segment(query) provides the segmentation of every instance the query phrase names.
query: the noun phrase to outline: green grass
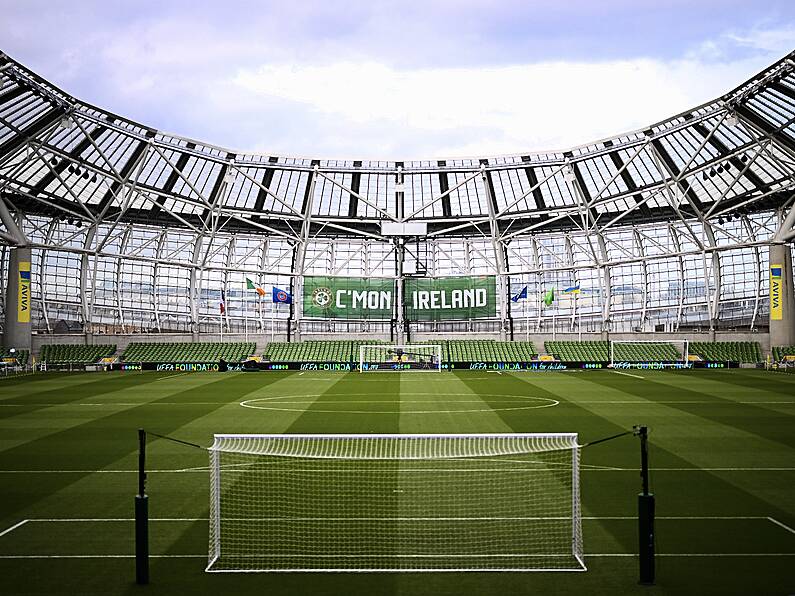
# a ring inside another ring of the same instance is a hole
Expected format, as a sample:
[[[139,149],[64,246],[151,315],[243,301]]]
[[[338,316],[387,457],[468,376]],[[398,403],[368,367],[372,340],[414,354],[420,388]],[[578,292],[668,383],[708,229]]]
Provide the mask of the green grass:
[[[795,528],[795,377],[754,370],[711,371],[617,372],[605,371],[538,373],[302,373],[136,373],[42,374],[0,382],[0,534],[25,519],[29,521],[0,537],[0,593],[7,594],[436,594],[795,594]],[[627,437],[583,449],[581,478],[587,573],[206,574],[208,495],[207,452],[161,440],[151,440],[148,454],[150,510],[151,523],[151,545],[153,557],[150,587],[134,586],[132,513],[137,461],[137,427],[208,446],[214,433],[394,433],[579,432],[581,443],[614,434],[640,423],[650,426],[652,487],[657,499],[658,585],[638,587],[636,559],[623,556],[638,551],[634,516],[639,485],[637,439]],[[512,396],[558,400],[556,407],[520,410]],[[257,410],[240,407],[240,401],[276,397],[261,403],[275,409]]]

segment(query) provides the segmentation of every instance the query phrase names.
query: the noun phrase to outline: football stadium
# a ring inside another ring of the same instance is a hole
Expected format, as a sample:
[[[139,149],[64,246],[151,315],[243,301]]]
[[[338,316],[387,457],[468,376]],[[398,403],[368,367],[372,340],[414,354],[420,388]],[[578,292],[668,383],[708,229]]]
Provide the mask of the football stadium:
[[[3,594],[789,594],[795,591],[795,303],[792,248],[795,233],[795,52],[744,81],[726,81],[725,95],[643,128],[555,152],[410,161],[320,159],[235,151],[161,131],[84,101],[0,52],[0,283],[3,314],[0,397],[0,587]]]

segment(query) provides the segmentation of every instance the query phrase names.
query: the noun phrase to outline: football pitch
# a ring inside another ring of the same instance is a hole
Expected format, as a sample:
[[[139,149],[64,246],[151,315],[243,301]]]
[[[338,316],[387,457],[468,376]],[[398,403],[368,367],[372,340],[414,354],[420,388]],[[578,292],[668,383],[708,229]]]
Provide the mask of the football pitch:
[[[627,371],[575,371],[548,372],[326,373],[311,371],[247,373],[46,373],[0,381],[0,594],[404,594],[793,594],[795,586],[795,376],[755,370]],[[209,447],[214,433],[438,433],[577,432],[581,444],[626,431],[638,423],[650,427],[651,485],[657,500],[657,586],[637,586],[637,495],[640,488],[638,439],[628,436],[584,448],[581,453],[581,485],[586,573],[291,573],[207,574],[209,482],[208,451],[152,437],[147,456],[150,513],[151,585],[134,585],[134,498],[137,488],[137,428]]]

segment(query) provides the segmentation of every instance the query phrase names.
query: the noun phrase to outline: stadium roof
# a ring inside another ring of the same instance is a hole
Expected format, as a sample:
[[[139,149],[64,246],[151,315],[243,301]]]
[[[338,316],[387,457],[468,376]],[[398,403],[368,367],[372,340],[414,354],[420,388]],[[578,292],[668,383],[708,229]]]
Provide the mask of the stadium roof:
[[[116,221],[192,229],[195,233],[239,232],[280,236],[298,242],[312,237],[345,236],[381,239],[381,221],[427,222],[429,236],[491,236],[504,242],[521,235],[560,229],[599,233],[610,227],[653,221],[716,221],[728,215],[770,210],[791,204],[795,179],[795,51],[720,98],[639,130],[555,153],[527,153],[495,157],[394,161],[338,160],[289,157],[232,151],[159,131],[76,99],[0,52],[0,214],[5,225],[0,234],[8,242],[19,243],[9,212],[65,218],[87,226]]]

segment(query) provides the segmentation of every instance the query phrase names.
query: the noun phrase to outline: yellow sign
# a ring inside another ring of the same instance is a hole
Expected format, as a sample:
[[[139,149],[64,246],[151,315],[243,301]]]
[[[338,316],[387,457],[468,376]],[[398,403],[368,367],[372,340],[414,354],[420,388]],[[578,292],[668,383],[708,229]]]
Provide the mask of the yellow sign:
[[[18,323],[30,323],[31,299],[31,263],[28,261],[20,261],[18,264]]]
[[[770,319],[779,321],[783,319],[783,283],[782,274],[783,268],[782,264],[770,264]]]

